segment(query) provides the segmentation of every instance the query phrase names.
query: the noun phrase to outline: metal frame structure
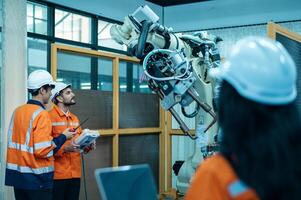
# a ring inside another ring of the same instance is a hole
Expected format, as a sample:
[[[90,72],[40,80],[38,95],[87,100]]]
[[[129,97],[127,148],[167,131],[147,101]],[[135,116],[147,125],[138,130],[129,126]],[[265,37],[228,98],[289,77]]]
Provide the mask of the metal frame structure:
[[[278,33],[287,37],[293,40],[295,40],[299,42],[301,42],[301,35],[300,35],[285,28],[273,22],[269,22],[267,25],[267,34],[270,38],[275,40],[276,38],[276,34]]]
[[[112,153],[113,157],[112,162],[112,166],[118,166],[119,154],[119,135],[130,135],[149,134],[158,133],[159,135],[159,192],[162,193],[168,188],[168,178],[169,180],[167,162],[170,158],[166,152],[169,152],[167,143],[169,142],[166,126],[166,124],[171,124],[166,121],[167,114],[161,107],[159,113],[160,125],[159,127],[145,128],[130,128],[120,129],[119,126],[119,61],[126,61],[135,63],[139,63],[139,60],[135,58],[123,55],[106,52],[87,49],[76,47],[69,46],[58,44],[53,43],[51,46],[51,73],[54,79],[58,78],[57,77],[57,58],[58,52],[62,52],[70,54],[75,54],[80,55],[89,56],[97,58],[102,58],[111,59],[113,64],[113,103],[112,101],[113,109],[113,125],[112,129],[103,129],[99,130],[102,136],[109,136],[113,137],[112,144]]]

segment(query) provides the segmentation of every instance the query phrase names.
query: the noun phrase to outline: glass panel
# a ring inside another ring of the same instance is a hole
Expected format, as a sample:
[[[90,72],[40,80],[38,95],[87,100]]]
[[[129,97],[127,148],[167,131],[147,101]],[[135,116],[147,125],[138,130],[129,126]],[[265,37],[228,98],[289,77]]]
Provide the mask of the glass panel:
[[[114,40],[112,38],[110,33],[110,29],[113,24],[105,21],[99,20],[98,23],[98,45],[106,47],[120,50],[127,51],[127,49],[126,45],[122,45],[118,43]]]
[[[107,167],[111,167],[112,165],[112,137],[106,136],[105,136],[98,139],[96,145],[96,150],[92,151],[87,154],[83,154],[82,161],[84,165],[85,169],[83,173],[84,173],[81,179],[80,199],[86,199],[85,197],[84,182],[84,176],[86,180],[87,197],[88,195],[87,199],[92,200],[99,200],[100,196],[97,184],[95,178],[94,173],[95,169]]]
[[[159,127],[159,100],[158,96],[154,94],[132,93],[128,93],[122,92],[124,93],[120,93],[119,108],[119,128],[133,128],[154,127]]]
[[[91,69],[92,63],[98,64],[97,63],[96,57],[92,57],[69,53],[63,52],[58,52],[58,59],[57,64],[58,68],[57,75],[57,81],[65,82],[71,84],[74,90],[76,97],[77,104],[72,107],[72,111],[78,115],[81,120],[89,119],[83,127],[86,127],[92,129],[107,129],[112,128],[112,106],[113,98],[112,91],[91,90],[91,85],[92,81],[91,74]],[[112,67],[112,62],[110,65],[110,61],[101,59],[100,63],[104,63],[103,67],[108,68]],[[97,74],[93,74],[94,79],[98,79]],[[93,80],[93,85],[94,83],[96,88],[97,81]],[[103,71],[104,70],[100,70],[101,75]],[[107,74],[113,74],[111,73],[106,73]],[[113,75],[107,76],[109,77]]]
[[[30,2],[28,2],[27,5],[27,31],[46,35],[47,33],[47,7],[42,5]]]
[[[33,4],[31,3],[27,3],[27,16],[29,16],[33,17]]]
[[[119,166],[128,165],[141,164],[145,163],[150,165],[150,167],[152,170],[158,188],[159,182],[159,134],[147,134],[143,135],[139,134],[140,135],[121,135],[119,138]]]
[[[35,70],[40,69],[48,70],[47,69],[47,41],[39,39],[29,38],[28,39],[28,50],[27,54],[28,58],[28,74]]]
[[[91,33],[90,28],[91,30],[91,19],[87,17],[80,15],[56,9],[55,12],[55,37],[71,40],[81,42],[88,43],[92,42],[90,37]]]
[[[36,19],[35,19],[34,23],[35,29],[35,33],[47,34],[45,33],[47,33],[47,22],[46,24],[44,20]]]
[[[33,32],[33,28],[34,24],[33,21],[33,17],[28,16],[27,19],[27,31],[29,32]]]
[[[36,4],[34,7],[34,14],[35,18],[40,19],[48,20],[47,19],[47,7],[39,5]]]
[[[142,66],[136,63],[121,61],[119,65],[119,88],[120,92],[128,92],[147,93],[152,93],[152,92],[148,87],[148,85],[146,79],[144,78],[144,74]]]
[[[301,52],[301,42],[291,39],[287,36],[279,33],[276,33],[276,40],[280,42],[287,50],[292,57],[296,65],[297,71],[297,91],[298,91],[297,95],[296,102],[299,112],[300,114],[301,112],[301,98],[300,94],[301,88],[301,60],[300,56]]]
[[[82,121],[88,118],[87,122],[81,128],[98,129],[112,129],[112,123],[113,125],[112,118],[113,120],[112,113],[112,108],[113,96],[111,91],[88,90],[82,90],[74,89],[75,97],[76,101],[76,105],[72,106],[72,111],[79,117],[80,121]]]
[[[107,91],[112,91],[113,86],[112,85],[113,78],[112,75],[113,61],[109,59],[99,58],[98,59],[98,81],[97,88],[98,90]]]
[[[91,89],[91,58],[87,56],[78,55],[60,52],[58,52],[57,69],[58,67],[57,74],[57,81],[67,82],[68,83],[72,84],[72,88],[75,89]]]

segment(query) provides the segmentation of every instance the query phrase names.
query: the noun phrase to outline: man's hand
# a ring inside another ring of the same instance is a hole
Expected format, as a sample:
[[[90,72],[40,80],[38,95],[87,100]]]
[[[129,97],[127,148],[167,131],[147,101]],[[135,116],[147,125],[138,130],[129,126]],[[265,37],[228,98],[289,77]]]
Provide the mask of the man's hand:
[[[73,141],[73,139],[69,144],[65,145],[64,150],[64,152],[76,152],[80,151],[80,146],[75,144]]]
[[[84,149],[84,153],[86,154],[90,152],[91,150],[95,150],[96,148],[96,142],[95,140],[92,144],[85,148]]]
[[[67,140],[73,138],[75,136],[76,132],[72,131],[68,128],[66,129],[65,129],[63,133],[61,133],[65,135]]]

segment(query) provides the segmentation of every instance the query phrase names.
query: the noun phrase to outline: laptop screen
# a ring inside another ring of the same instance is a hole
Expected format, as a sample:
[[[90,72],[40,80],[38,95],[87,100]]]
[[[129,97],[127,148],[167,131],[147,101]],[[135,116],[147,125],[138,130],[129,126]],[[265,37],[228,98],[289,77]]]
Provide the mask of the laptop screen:
[[[102,200],[157,200],[157,192],[155,182],[151,171],[149,166],[145,164],[141,165],[135,165],[118,167],[108,168],[101,168],[96,170],[95,173],[96,180],[99,188]]]

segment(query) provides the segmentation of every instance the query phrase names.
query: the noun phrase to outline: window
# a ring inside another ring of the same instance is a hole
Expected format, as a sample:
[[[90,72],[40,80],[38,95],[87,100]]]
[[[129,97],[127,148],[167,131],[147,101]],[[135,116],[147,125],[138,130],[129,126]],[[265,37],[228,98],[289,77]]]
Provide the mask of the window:
[[[91,43],[91,19],[88,17],[61,10],[56,9],[55,12],[55,37],[71,40],[79,42],[87,43]]]
[[[127,62],[120,62],[119,67],[119,81],[120,85],[119,86],[120,92],[130,92],[147,93],[151,93],[151,91],[148,87],[147,81],[143,74],[143,69],[141,65],[135,63]]]
[[[113,86],[112,84],[113,80],[112,75],[112,71],[113,61],[108,59],[100,58],[98,58],[98,81],[97,88],[98,90],[107,91],[112,91]]]
[[[28,38],[28,50],[27,54],[28,58],[28,74],[35,70],[40,69],[48,70],[47,69],[47,41],[45,40],[38,39],[32,38]]]
[[[60,52],[58,54],[58,62],[57,77],[57,81],[62,82],[69,83],[71,84],[73,89],[83,89],[90,90],[91,88],[91,57]]]
[[[47,7],[42,5],[30,2],[28,2],[27,5],[27,31],[30,32],[47,35]]]
[[[98,23],[98,45],[101,46],[116,49],[126,51],[127,49],[127,47],[116,42],[111,36],[110,31],[111,26],[112,28],[113,23],[106,22],[106,21],[99,20]]]

